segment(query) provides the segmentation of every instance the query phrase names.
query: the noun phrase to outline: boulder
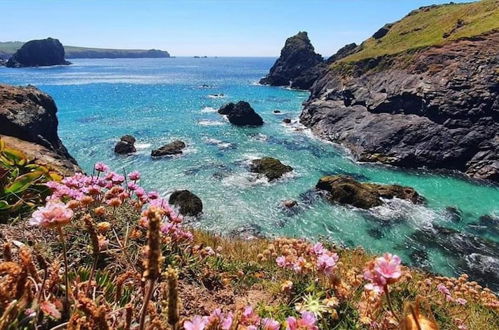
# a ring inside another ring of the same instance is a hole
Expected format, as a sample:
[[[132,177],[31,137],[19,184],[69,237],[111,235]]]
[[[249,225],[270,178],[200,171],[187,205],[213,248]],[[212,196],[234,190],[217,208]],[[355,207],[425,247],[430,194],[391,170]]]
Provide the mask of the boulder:
[[[236,103],[229,103],[222,106],[217,112],[222,115],[226,115],[230,123],[237,126],[260,126],[264,123],[262,118],[253,109],[248,102],[240,101]]]
[[[177,190],[170,195],[169,200],[169,204],[178,207],[179,213],[185,216],[196,216],[203,212],[203,205],[201,199],[197,196],[188,190]]]
[[[57,130],[58,129],[57,108],[53,99],[33,86],[21,87],[0,84],[0,134],[11,136],[25,141],[34,143],[44,147],[52,151],[76,166],[76,162],[71,156],[59,138]]]
[[[134,144],[136,140],[133,136],[129,135],[126,135],[121,137],[117,144],[115,145],[114,152],[118,154],[128,154],[136,152],[136,148],[135,148]]]
[[[390,30],[393,25],[394,24],[385,24],[385,25],[378,30],[378,31],[373,34],[372,38],[378,40],[384,37]]]
[[[63,46],[58,39],[48,38],[47,39],[37,40],[32,40],[27,42],[7,61],[6,66],[14,68],[25,67],[47,66],[60,65],[67,65],[72,64],[65,60],[65,51]]]
[[[264,158],[252,160],[250,168],[252,172],[261,174],[265,175],[268,179],[270,181],[276,180],[286,173],[290,172],[294,169],[290,166],[286,165],[282,163],[277,159],[269,157],[264,157]]]
[[[283,119],[282,122],[286,124],[290,124],[291,123],[291,119],[287,118]]]
[[[300,89],[309,89],[320,74],[324,60],[321,55],[316,53],[308,37],[307,32],[299,32],[298,34],[287,39],[278,59],[272,67],[268,75],[260,80],[261,84],[276,86],[289,86]]]
[[[378,206],[383,204],[382,198],[387,199],[398,198],[408,200],[414,203],[422,203],[424,200],[413,188],[396,185],[385,185],[370,183],[362,183],[357,181],[351,177],[345,176],[327,176],[320,179],[316,185],[316,189],[322,190],[327,192],[326,198],[331,202],[343,205],[349,205],[363,209],[367,209]]]
[[[177,140],[174,141],[165,145],[158,149],[152,150],[151,155],[151,156],[156,157],[171,155],[173,155],[182,154],[182,150],[186,147],[186,145],[183,141]]]
[[[284,200],[282,203],[283,206],[287,208],[292,208],[298,205],[298,202],[294,200]]]
[[[281,112],[280,110],[274,110],[273,113],[278,114],[282,113]]]

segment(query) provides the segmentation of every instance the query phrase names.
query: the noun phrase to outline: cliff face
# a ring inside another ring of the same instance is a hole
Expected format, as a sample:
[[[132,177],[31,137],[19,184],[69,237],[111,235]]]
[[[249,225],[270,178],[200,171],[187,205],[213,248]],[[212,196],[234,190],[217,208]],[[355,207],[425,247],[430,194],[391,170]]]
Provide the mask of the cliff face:
[[[497,78],[499,67],[499,32],[492,32],[479,37],[455,41],[442,46],[422,49],[414,52],[363,60],[351,63],[339,63],[317,80],[311,91],[311,95],[300,118],[302,122],[320,136],[349,147],[360,161],[377,161],[405,167],[419,167],[442,168],[462,171],[475,178],[499,181],[499,82]]]
[[[298,34],[287,39],[283,48],[280,56],[270,70],[269,74],[264,78],[260,80],[260,83],[275,86],[289,86],[293,88],[304,89],[310,88],[319,75],[322,67],[323,60],[322,56],[316,53],[310,41],[306,32],[299,32]]]
[[[63,45],[56,39],[48,38],[41,40],[33,40],[26,43],[7,61],[6,66],[9,67],[26,67],[41,66],[64,65],[71,64],[65,60],[65,51]]]
[[[44,152],[51,151],[50,157],[57,159],[64,163],[66,167],[73,170],[78,168],[75,161],[71,156],[59,138],[57,132],[58,122],[56,114],[57,108],[52,98],[36,88],[31,86],[25,87],[17,87],[0,84],[0,134],[19,139],[24,141],[22,150],[32,149],[35,155],[38,151],[42,157]],[[28,143],[39,145],[31,148],[27,147]],[[9,141],[15,147],[15,139],[10,138]]]

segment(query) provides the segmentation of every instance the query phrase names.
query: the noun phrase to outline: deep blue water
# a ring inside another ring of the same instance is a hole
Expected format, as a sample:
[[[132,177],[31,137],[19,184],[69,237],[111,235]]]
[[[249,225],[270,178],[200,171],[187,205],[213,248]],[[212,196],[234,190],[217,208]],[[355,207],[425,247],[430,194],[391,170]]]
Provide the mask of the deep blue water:
[[[350,246],[362,246],[373,252],[391,251],[400,254],[406,263],[411,263],[410,254],[417,250],[420,255],[426,253],[432,270],[445,274],[458,274],[467,267],[459,263],[465,257],[438,246],[430,246],[411,236],[414,232],[437,225],[452,228],[495,242],[499,241],[497,234],[487,230],[478,232],[473,224],[484,214],[499,216],[499,191],[497,187],[482,185],[447,175],[438,175],[420,171],[404,171],[382,166],[355,163],[342,148],[318,140],[296,122],[303,101],[307,99],[309,93],[257,85],[259,78],[265,75],[275,59],[269,58],[172,58],[164,59],[75,60],[72,66],[19,69],[0,68],[0,82],[18,85],[34,84],[54,97],[59,109],[59,133],[65,145],[85,170],[90,171],[95,162],[104,161],[117,170],[140,170],[143,174],[143,185],[150,190],[157,190],[166,196],[175,189],[186,188],[200,196],[204,204],[204,215],[192,225],[223,233],[250,228],[265,234],[303,236],[310,238],[326,237]],[[366,181],[409,185],[427,198],[426,206],[416,206],[400,200],[390,201],[384,206],[367,211],[333,205],[310,198],[309,192],[321,176],[334,173],[349,174]],[[266,124],[259,128],[234,128],[215,111],[222,103],[247,100],[263,118]],[[261,156],[272,156],[295,168],[294,173],[272,184],[248,172],[249,160]],[[188,143],[187,151],[180,157],[152,160],[150,150],[173,140],[180,139]],[[114,143],[124,134],[132,134],[137,138],[138,153],[127,158],[113,154]],[[280,207],[281,200],[298,199],[300,206],[296,212],[287,212]],[[463,215],[461,221],[455,222],[446,210],[447,206],[458,207]],[[293,125],[282,125],[282,118],[293,118]],[[272,110],[280,110],[281,114],[274,114]]]

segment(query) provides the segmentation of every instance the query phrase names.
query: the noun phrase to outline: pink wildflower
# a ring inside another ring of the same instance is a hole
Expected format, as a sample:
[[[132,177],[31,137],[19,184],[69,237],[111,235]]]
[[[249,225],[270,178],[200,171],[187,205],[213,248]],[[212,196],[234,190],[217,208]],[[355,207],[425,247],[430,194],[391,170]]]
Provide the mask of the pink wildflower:
[[[447,296],[448,295],[450,296],[451,294],[449,290],[444,284],[440,283],[437,287],[437,290],[443,294]]]
[[[267,318],[264,318],[262,321],[262,330],[279,330],[280,328],[280,323],[275,320]]]
[[[319,271],[323,271],[326,274],[331,274],[334,269],[335,269],[337,261],[339,259],[337,254],[332,254],[331,256],[327,254],[323,254],[318,257],[317,262],[317,267]]]
[[[376,258],[375,265],[375,271],[386,279],[388,283],[393,283],[397,281],[401,277],[402,273],[400,265],[401,264],[401,260],[398,256],[386,253],[381,257]]]
[[[138,181],[140,179],[141,175],[138,171],[134,171],[129,174],[129,179],[133,181]]]
[[[64,204],[60,202],[54,202],[52,201],[47,203],[45,207],[40,207],[33,213],[32,217],[29,222],[30,225],[35,226],[40,226],[46,228],[50,228],[62,226],[70,222],[70,221],[73,216],[73,211]]]
[[[101,172],[107,172],[109,169],[109,167],[105,164],[101,162],[97,162],[99,163],[96,163],[94,168],[95,168],[96,171]]]
[[[204,330],[206,326],[207,322],[208,321],[204,318],[200,316],[196,316],[190,321],[186,321],[184,324],[184,330]]]
[[[284,256],[280,256],[276,258],[276,262],[279,267],[285,267],[286,265],[286,258]]]
[[[467,300],[463,298],[458,298],[454,301],[457,303],[461,305],[465,305],[467,304]]]

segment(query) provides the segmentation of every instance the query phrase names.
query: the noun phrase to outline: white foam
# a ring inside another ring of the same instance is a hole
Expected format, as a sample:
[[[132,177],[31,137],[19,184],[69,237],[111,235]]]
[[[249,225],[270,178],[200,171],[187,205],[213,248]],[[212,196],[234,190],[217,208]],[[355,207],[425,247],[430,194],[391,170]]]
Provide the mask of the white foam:
[[[210,113],[217,112],[217,109],[216,109],[212,107],[206,106],[208,107],[204,107],[203,110],[202,108],[200,112],[203,113]]]
[[[202,126],[219,126],[224,125],[224,122],[220,121],[208,120],[201,120],[197,122],[199,123],[198,124]]]
[[[395,221],[401,219],[405,220],[412,224],[415,228],[420,228],[432,226],[432,223],[438,219],[438,214],[434,211],[422,205],[416,205],[409,201],[396,198],[391,199],[383,199],[384,204],[380,206],[372,208],[368,211],[375,217],[385,221]]]
[[[226,95],[224,94],[211,94],[206,97],[213,99],[217,99],[226,98]]]
[[[150,148],[151,146],[151,144],[149,143],[136,143],[135,146],[137,150],[141,150]]]

